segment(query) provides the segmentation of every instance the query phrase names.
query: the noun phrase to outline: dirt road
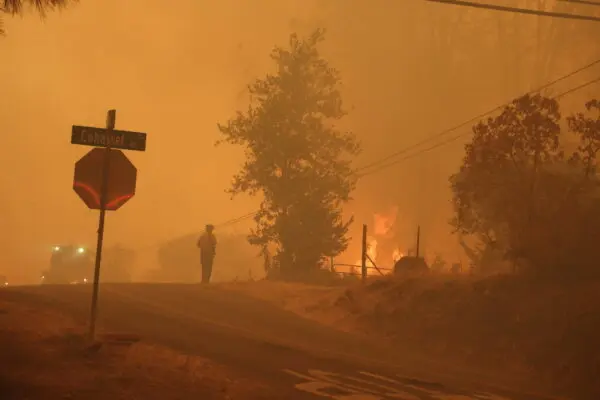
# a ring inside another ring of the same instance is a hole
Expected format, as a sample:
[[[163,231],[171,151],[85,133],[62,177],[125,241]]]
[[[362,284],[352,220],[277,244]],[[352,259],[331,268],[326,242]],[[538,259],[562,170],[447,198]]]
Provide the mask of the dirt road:
[[[120,285],[103,285],[100,294],[99,325],[101,330],[135,333],[140,335],[146,342],[159,344],[187,354],[198,355],[235,368],[245,375],[268,383],[282,399],[311,399],[330,398],[342,400],[404,399],[409,400],[536,400],[544,397],[521,393],[517,385],[510,390],[494,388],[481,376],[458,377],[443,373],[443,365],[405,357],[392,349],[362,337],[340,332],[282,310],[268,303],[216,287],[202,287],[195,285],[126,284]],[[54,307],[84,322],[88,316],[91,287],[70,285],[66,286],[23,287],[0,290],[0,297],[13,301],[25,300]]]

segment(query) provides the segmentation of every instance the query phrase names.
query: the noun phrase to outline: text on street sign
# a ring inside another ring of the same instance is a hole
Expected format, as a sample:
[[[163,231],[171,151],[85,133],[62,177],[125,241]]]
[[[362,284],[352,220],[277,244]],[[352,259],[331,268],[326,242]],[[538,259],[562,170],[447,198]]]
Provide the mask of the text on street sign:
[[[102,128],[72,125],[72,131],[71,144],[105,147],[111,147],[117,149],[144,151],[146,150],[146,133],[137,132],[114,130],[110,130]]]

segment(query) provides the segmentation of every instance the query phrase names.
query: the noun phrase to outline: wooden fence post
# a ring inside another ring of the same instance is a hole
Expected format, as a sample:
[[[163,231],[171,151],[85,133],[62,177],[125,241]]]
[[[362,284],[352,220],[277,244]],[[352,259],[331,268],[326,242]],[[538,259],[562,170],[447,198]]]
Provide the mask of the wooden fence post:
[[[416,258],[419,258],[420,252],[420,226],[419,224],[417,231],[416,249]]]
[[[366,264],[367,258],[367,225],[363,223],[362,237],[361,268],[361,275],[363,282],[366,281],[367,273],[367,268]]]

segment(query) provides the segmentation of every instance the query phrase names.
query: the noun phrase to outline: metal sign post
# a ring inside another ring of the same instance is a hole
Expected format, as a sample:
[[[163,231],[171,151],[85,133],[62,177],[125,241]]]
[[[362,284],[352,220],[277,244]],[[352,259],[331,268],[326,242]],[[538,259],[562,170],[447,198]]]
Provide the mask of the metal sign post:
[[[97,315],[97,303],[99,287],[99,280],[103,242],[108,186],[109,182],[110,160],[110,156],[111,144],[108,140],[103,163],[102,176],[102,183],[100,197],[100,209],[97,236],[97,241],[94,274],[93,289],[90,314],[89,339],[94,340]],[[111,135],[114,129],[116,120],[116,110],[109,110],[107,115],[106,128],[107,136]]]
[[[98,303],[100,273],[106,212],[108,210],[117,210],[134,195],[137,177],[137,170],[120,149],[127,150],[146,151],[146,133],[115,130],[116,110],[108,110],[105,128],[89,127],[76,125],[72,126],[71,143],[81,145],[96,147],[75,163],[75,169],[73,189],[90,209],[96,209],[100,210],[97,234],[97,242],[92,296],[90,312],[89,337],[91,341],[95,339]]]

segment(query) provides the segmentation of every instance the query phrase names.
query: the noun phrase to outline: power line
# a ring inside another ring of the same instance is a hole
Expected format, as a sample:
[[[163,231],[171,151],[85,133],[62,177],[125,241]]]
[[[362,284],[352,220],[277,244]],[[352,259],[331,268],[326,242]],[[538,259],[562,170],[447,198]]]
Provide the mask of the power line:
[[[600,6],[600,2],[596,1],[586,0],[557,0],[564,3],[566,3],[579,4],[595,6]]]
[[[528,9],[513,7],[471,2],[472,1],[454,0],[426,0],[424,1],[467,7],[477,8],[505,12],[533,15],[567,19],[572,19],[589,21],[600,22],[600,17],[589,16],[577,14],[562,13]]]
[[[410,154],[402,158],[379,166],[375,169],[365,173],[359,174],[359,178],[374,174],[395,165],[421,155],[425,153],[444,146],[455,141],[471,132],[464,132],[459,135],[453,136],[442,142],[437,143],[418,152]],[[214,226],[219,227],[223,227],[233,225],[246,220],[256,215],[261,210],[256,210],[225,221]],[[599,77],[572,88],[550,98],[557,99],[582,89],[600,81],[600,75]],[[460,128],[480,118],[509,104],[510,102],[497,107],[493,110],[473,118],[455,127],[443,131],[442,134],[448,133]],[[564,79],[578,72],[588,68],[600,62],[600,59],[569,74],[541,87],[540,89],[529,92],[525,95],[533,93],[538,91]],[[403,153],[410,151],[415,145],[402,149]],[[160,246],[161,244],[144,247],[143,249]],[[419,144],[421,144],[433,138],[431,137]],[[395,154],[401,154],[399,152]],[[440,135],[435,136],[439,137]]]
[[[257,214],[260,210],[255,210],[257,211],[250,212],[234,218],[227,220],[215,225],[215,227],[220,227],[218,228],[224,227],[238,223],[248,219],[252,217]],[[145,250],[153,248],[157,248],[162,246],[167,242],[160,242],[140,247],[136,250]]]
[[[383,162],[390,160],[417,148],[431,141],[454,131],[497,111],[502,109],[512,103],[514,99],[499,105],[464,122],[430,136],[423,140],[384,157],[356,169],[356,172],[360,173],[360,172],[370,168],[375,167]],[[577,74],[596,65],[600,64],[600,58],[571,72],[565,75],[563,75],[525,94],[526,95],[530,95],[539,92],[552,86]]]
[[[405,161],[423,154],[430,151],[446,145],[470,133],[469,131],[449,138],[442,142],[437,143],[418,152],[410,154],[400,159],[392,161],[366,173],[359,174],[359,178],[361,178],[378,172],[382,170]],[[596,78],[569,89],[557,95],[550,97],[553,99],[558,99],[572,93],[576,92],[595,83],[600,83],[600,76]],[[260,212],[258,210],[227,221],[217,226],[222,226],[226,224],[233,224],[244,220]],[[481,118],[478,116],[456,127],[444,131],[444,133],[453,131],[479,118]],[[600,59],[588,65],[591,66],[600,63]],[[511,103],[510,102],[494,109],[494,111]],[[576,71],[580,71],[589,67],[583,67]],[[557,82],[565,78],[562,77],[557,80],[552,82]],[[576,72],[570,73],[572,74],[565,75],[565,77],[570,76]],[[525,94],[526,95],[537,91],[533,91]],[[542,88],[549,86],[549,83]],[[403,151],[408,151],[410,150],[403,149]],[[488,111],[484,116],[490,113]]]
[[[242,221],[246,220],[252,217],[257,214],[260,211],[258,210],[251,212],[235,218],[230,219],[214,226],[218,227],[223,227],[235,224]]]
[[[409,152],[433,140],[441,137],[465,126],[507,106],[515,100],[512,100],[499,105],[488,111],[480,114],[462,123],[442,131],[423,140],[380,159],[358,168],[355,171],[360,178],[373,174],[405,161],[453,142],[471,132],[465,133],[451,137],[446,140],[427,147],[416,153],[409,154],[402,158],[381,165],[381,163],[392,159]],[[525,95],[536,93],[556,84],[600,63],[600,58],[565,75],[559,77],[533,90],[526,93]],[[220,228],[236,224],[246,220],[256,215],[260,210],[256,210],[214,225]],[[600,81],[600,76],[598,78],[568,90],[554,97],[555,99],[582,89],[592,84]],[[362,171],[373,167],[377,167],[371,171],[360,173]]]
[[[563,92],[560,94],[551,98],[556,99],[557,99],[565,96],[574,92],[578,91],[595,83],[596,83],[600,82],[600,77],[598,77],[594,79]]]
[[[443,142],[438,143],[422,150],[421,152],[414,153],[402,158],[383,165],[375,169],[365,173],[358,175],[361,177],[367,176],[375,173],[392,166],[427,152],[446,145],[472,132],[465,132],[458,135],[454,136]],[[596,78],[579,85],[557,95],[551,97],[551,99],[558,99],[574,92],[578,91],[595,83],[600,83],[600,76]],[[462,124],[463,126],[466,124]]]

